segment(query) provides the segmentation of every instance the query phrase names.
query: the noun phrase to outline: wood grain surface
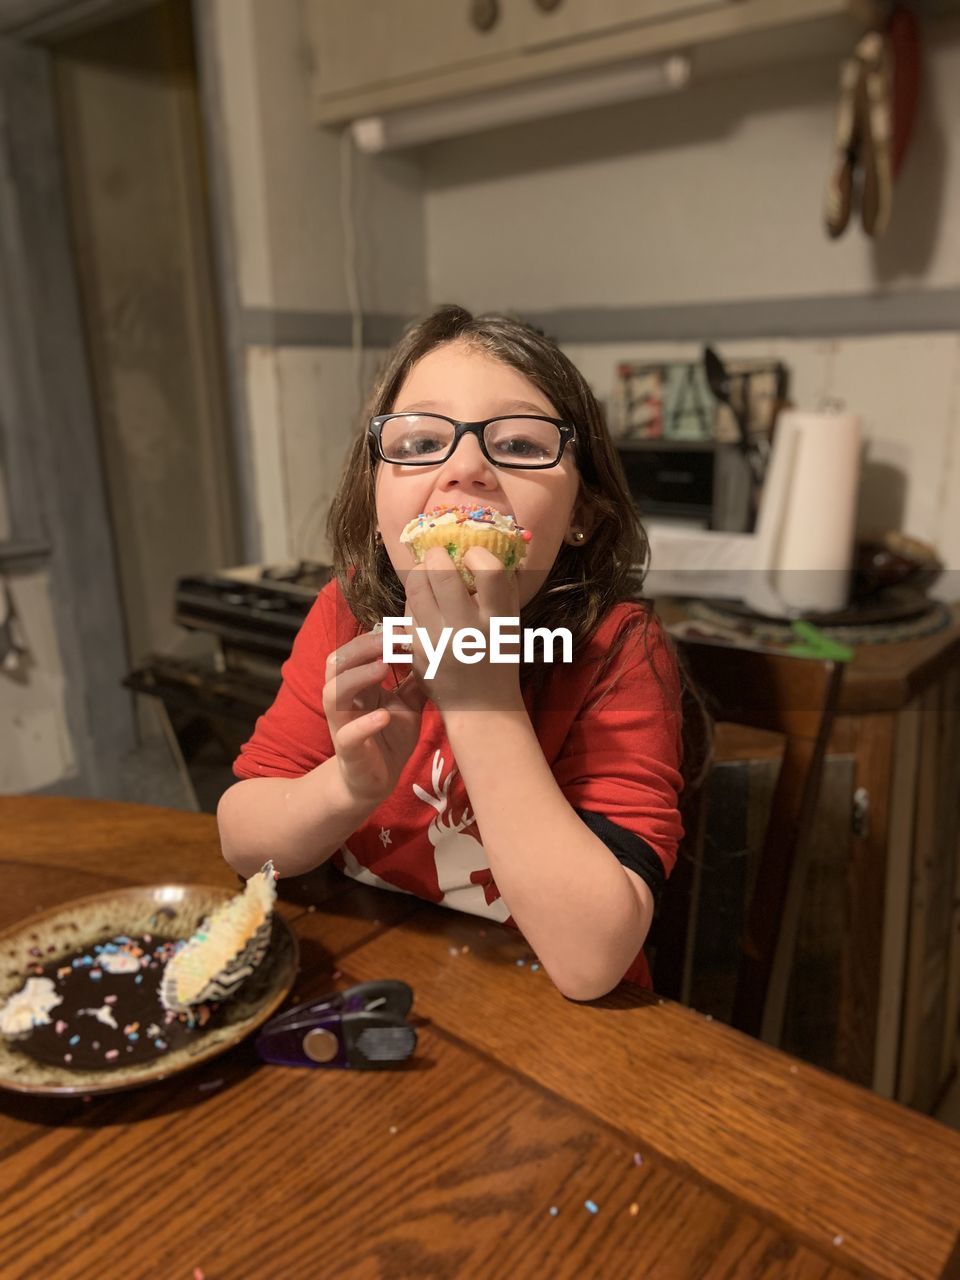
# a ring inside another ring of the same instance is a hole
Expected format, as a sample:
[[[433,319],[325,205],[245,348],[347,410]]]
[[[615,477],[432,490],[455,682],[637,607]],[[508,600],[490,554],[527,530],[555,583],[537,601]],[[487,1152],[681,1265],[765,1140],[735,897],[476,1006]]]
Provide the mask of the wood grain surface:
[[[249,1042],[186,1075],[151,1088],[90,1101],[0,1097],[0,1151],[5,1189],[0,1208],[3,1278],[192,1278],[198,1267],[207,1280],[368,1277],[734,1277],[944,1276],[960,1227],[960,1135],[682,1008],[625,991],[585,1006],[561,998],[516,931],[352,883],[325,869],[282,885],[283,911],[302,944],[302,966],[295,1001],[372,977],[401,977],[413,986],[420,1041],[413,1062],[400,1071],[295,1070],[261,1065]],[[236,879],[220,858],[215,822],[208,816],[137,806],[48,798],[0,798],[0,868],[5,874],[0,926],[73,897],[127,883],[201,882],[234,886]]]

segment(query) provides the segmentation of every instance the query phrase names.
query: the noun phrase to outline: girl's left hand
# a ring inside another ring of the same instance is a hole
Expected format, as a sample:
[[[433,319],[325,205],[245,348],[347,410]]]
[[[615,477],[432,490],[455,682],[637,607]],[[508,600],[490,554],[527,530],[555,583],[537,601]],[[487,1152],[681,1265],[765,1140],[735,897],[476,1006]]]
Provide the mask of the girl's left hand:
[[[521,655],[519,585],[517,572],[508,572],[497,557],[484,548],[473,547],[465,554],[464,565],[474,573],[477,591],[471,595],[445,549],[436,546],[427,551],[422,563],[409,570],[406,580],[405,616],[412,616],[413,668],[426,694],[442,713],[455,709],[523,709],[518,662],[494,663],[490,661],[490,618],[499,617],[515,619],[507,634],[519,637],[515,644],[504,644],[504,653]],[[459,660],[452,649],[455,634],[465,628],[474,628],[485,637],[480,660],[468,664]],[[444,626],[453,630],[431,680],[425,678],[430,658],[417,633],[417,626],[425,630],[435,651]]]

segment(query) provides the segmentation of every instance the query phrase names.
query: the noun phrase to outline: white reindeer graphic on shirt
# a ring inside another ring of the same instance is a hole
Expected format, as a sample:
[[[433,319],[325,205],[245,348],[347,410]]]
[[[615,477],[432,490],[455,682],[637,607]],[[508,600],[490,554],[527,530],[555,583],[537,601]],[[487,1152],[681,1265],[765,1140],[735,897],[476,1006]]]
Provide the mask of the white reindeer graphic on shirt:
[[[509,918],[509,910],[501,897],[488,901],[484,883],[471,882],[471,874],[486,873],[485,880],[490,881],[489,867],[481,842],[474,837],[463,833],[473,821],[473,816],[467,808],[457,822],[451,812],[446,819],[450,787],[457,770],[454,765],[441,785],[444,761],[439,749],[434,754],[432,773],[433,796],[417,784],[413,784],[414,795],[437,811],[428,828],[428,837],[433,847],[439,887],[443,896],[443,905],[503,922]]]

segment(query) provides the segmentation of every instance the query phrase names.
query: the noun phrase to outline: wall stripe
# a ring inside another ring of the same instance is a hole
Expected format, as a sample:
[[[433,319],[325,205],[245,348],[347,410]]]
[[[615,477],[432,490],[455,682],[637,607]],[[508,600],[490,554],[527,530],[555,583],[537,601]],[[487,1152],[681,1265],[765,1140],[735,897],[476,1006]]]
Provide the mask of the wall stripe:
[[[519,312],[521,317],[564,343],[680,341],[717,341],[726,339],[821,338],[890,333],[960,331],[960,288],[913,292],[899,291],[873,295],[821,296],[657,306],[605,308],[591,307]],[[241,312],[242,336],[247,345],[282,346],[345,347],[351,346],[351,318],[347,312],[280,311],[248,307]],[[390,346],[410,317],[372,312],[363,316],[364,347]]]

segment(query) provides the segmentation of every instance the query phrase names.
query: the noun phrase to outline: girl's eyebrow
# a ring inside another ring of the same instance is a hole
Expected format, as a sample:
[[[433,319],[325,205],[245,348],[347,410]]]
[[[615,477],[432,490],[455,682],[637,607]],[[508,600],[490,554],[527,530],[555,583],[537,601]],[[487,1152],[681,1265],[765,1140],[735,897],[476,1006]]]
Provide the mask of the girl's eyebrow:
[[[553,417],[552,412],[542,406],[523,400],[501,401],[498,413],[503,414],[513,412],[529,412],[539,416]],[[417,411],[441,411],[443,406],[433,401],[422,401],[402,409],[395,409],[395,413],[405,413]]]

